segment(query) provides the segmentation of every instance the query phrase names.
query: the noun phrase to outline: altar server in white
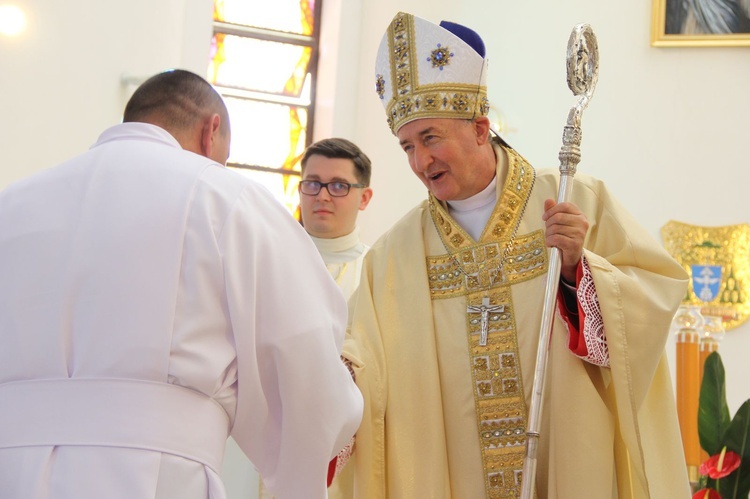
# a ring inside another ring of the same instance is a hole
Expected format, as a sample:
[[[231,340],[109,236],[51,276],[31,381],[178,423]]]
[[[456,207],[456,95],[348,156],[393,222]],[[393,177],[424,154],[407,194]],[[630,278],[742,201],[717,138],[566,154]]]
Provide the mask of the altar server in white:
[[[346,320],[346,303],[305,231],[263,187],[225,168],[230,142],[229,116],[221,98],[205,80],[187,71],[173,70],[156,75],[139,87],[126,107],[123,123],[107,129],[87,153],[7,187],[0,200],[0,498],[192,499],[224,498],[224,488],[218,476],[226,439],[231,434],[258,469],[268,489],[278,498],[326,498],[326,475],[329,462],[350,439],[361,420],[362,398],[340,358]]]
[[[324,261],[329,272],[341,289],[347,299],[351,296],[358,286],[364,257],[369,247],[361,241],[359,229],[356,224],[358,213],[367,207],[374,193],[370,185],[372,165],[369,158],[357,145],[346,139],[335,137],[320,140],[308,146],[301,160],[300,205],[302,222]]]

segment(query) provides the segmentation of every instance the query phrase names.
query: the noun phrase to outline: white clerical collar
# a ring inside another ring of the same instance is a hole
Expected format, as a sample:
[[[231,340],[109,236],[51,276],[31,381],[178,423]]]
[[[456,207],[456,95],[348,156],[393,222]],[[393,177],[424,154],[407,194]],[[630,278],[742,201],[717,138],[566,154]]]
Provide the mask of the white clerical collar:
[[[454,200],[447,203],[449,213],[458,224],[477,242],[480,238],[485,226],[490,218],[496,204],[497,196],[496,190],[497,182],[497,176],[495,176],[487,187],[475,195],[463,200]]]
[[[357,226],[350,234],[336,238],[320,238],[310,235],[313,242],[326,263],[338,263],[355,259],[364,252],[365,248],[360,239],[360,231]]]
[[[466,199],[460,200],[452,200],[447,202],[449,210],[449,212],[466,212],[479,209],[489,204],[495,205],[497,195],[496,191],[497,181],[497,176],[494,176],[492,180],[485,189],[474,195]]]

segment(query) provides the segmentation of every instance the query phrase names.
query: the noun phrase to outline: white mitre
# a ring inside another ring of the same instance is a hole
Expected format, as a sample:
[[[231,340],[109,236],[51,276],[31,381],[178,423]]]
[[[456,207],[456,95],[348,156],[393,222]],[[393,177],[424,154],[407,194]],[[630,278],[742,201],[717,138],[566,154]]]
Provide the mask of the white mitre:
[[[449,118],[472,119],[479,116],[486,116],[489,111],[486,82],[488,60],[485,56],[484,44],[478,34],[466,27],[445,21],[438,25],[407,13],[400,12],[393,19],[382,39],[376,61],[376,90],[385,108],[389,126],[395,135],[400,127],[413,120],[423,118]]]

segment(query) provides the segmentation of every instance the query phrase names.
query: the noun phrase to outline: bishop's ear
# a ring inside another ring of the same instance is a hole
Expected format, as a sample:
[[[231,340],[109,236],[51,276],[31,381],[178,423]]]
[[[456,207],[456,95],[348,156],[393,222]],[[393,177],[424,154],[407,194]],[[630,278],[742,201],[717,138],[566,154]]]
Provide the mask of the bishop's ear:
[[[474,119],[472,123],[476,134],[477,140],[478,145],[482,145],[487,142],[490,138],[490,121],[488,117],[484,116],[481,116]]]

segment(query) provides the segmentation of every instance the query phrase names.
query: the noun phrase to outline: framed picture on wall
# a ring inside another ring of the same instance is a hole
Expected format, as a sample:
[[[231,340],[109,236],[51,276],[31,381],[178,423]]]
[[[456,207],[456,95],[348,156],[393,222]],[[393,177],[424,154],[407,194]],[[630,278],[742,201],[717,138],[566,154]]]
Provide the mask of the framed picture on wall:
[[[657,47],[702,46],[750,46],[750,0],[653,0],[651,35],[651,45]]]

